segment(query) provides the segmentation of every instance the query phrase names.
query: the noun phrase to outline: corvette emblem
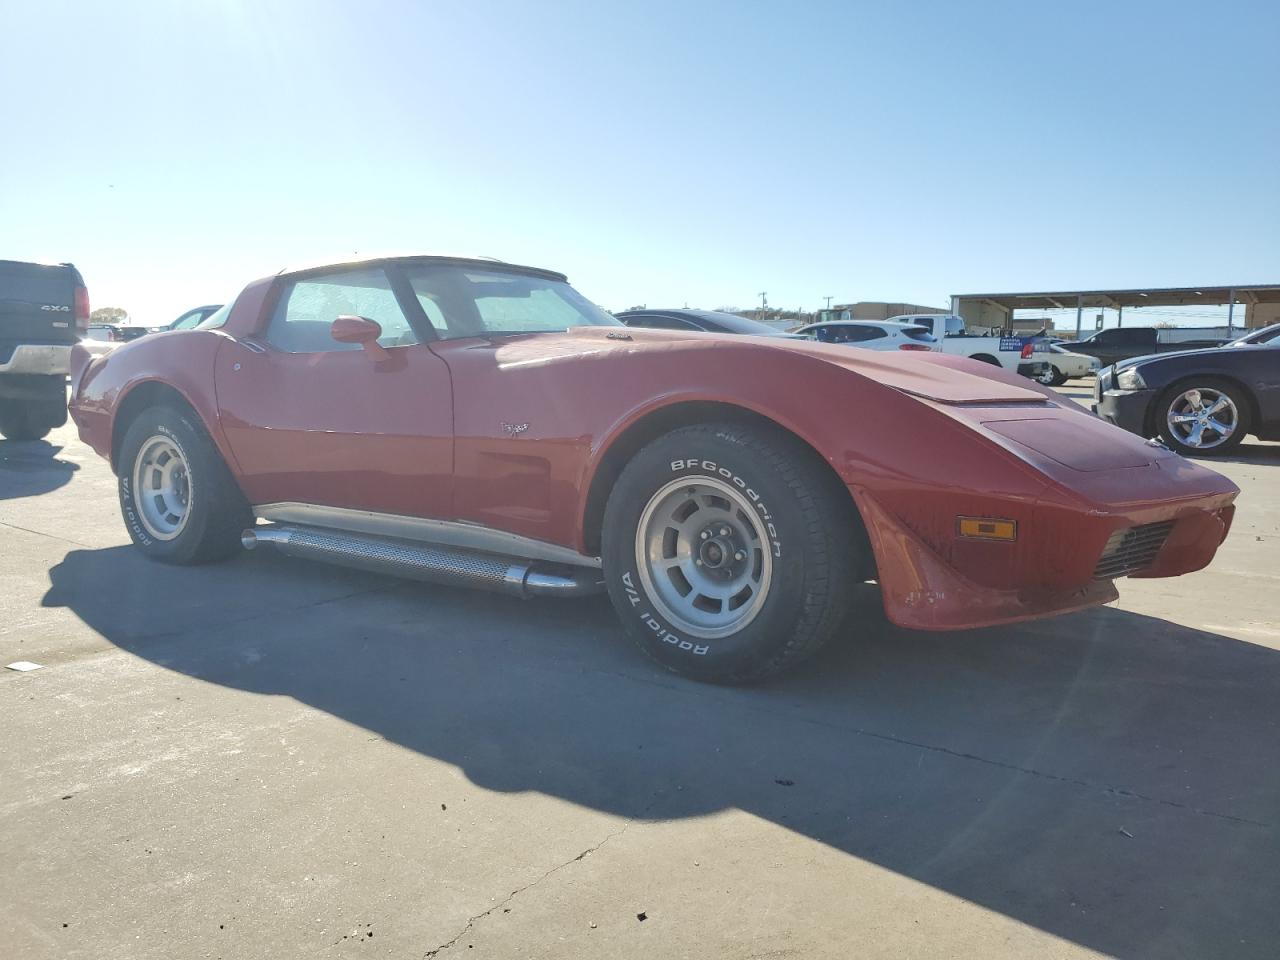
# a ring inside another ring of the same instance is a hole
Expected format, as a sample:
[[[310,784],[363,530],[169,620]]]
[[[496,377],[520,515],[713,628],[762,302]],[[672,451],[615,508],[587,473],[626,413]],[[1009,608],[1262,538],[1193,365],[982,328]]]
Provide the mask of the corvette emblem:
[[[513,438],[525,432],[529,429],[529,423],[514,423],[502,422],[501,426],[508,436]]]

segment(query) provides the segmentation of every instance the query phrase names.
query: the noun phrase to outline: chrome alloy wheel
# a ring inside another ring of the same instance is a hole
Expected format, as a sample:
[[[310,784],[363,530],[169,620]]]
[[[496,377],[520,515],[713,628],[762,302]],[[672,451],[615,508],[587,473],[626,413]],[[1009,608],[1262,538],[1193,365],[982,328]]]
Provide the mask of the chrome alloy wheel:
[[[143,444],[136,458],[133,473],[133,499],[139,518],[149,534],[159,540],[172,540],[181,533],[187,520],[190,497],[189,466],[180,448],[166,435],[154,435]]]
[[[660,614],[679,630],[699,639],[719,638],[741,630],[757,616],[767,597],[772,575],[773,559],[770,539],[758,512],[744,494],[731,485],[708,476],[671,481],[654,494],[640,516],[635,543],[637,566],[645,591]]]
[[[1240,425],[1240,414],[1233,400],[1225,393],[1213,388],[1201,387],[1186,390],[1170,404],[1167,413],[1167,422],[1173,436],[1190,449],[1212,449],[1221,445],[1234,435]]]
[[[1035,376],[1035,380],[1043,385],[1054,386],[1058,372],[1056,368],[1053,364],[1046,362],[1044,370]]]

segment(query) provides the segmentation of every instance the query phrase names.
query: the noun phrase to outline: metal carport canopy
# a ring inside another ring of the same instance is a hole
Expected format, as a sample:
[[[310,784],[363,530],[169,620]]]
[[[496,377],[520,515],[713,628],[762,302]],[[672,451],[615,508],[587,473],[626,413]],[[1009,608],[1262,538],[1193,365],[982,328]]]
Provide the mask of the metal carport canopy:
[[[1111,308],[1119,311],[1118,324],[1123,325],[1123,307],[1189,306],[1194,305],[1228,305],[1227,327],[1229,331],[1235,326],[1234,307],[1237,302],[1252,305],[1263,303],[1280,303],[1280,284],[1243,284],[1232,286],[1213,286],[1014,293],[952,295],[952,312],[964,316],[962,304],[989,305],[1006,311],[1008,318],[1012,318],[1014,309],[1076,309],[1076,336],[1081,334],[1083,310],[1087,308]]]
[[[983,301],[1014,309],[1063,309],[1079,307],[1108,308],[1157,306],[1222,305],[1234,302],[1280,302],[1280,284],[1214,286],[1022,293],[970,294],[953,296],[953,301]]]

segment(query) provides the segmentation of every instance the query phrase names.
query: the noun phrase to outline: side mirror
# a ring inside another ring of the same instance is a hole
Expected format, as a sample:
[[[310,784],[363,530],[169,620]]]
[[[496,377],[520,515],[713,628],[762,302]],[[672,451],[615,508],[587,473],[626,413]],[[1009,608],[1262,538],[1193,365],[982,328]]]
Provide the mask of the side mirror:
[[[388,353],[377,341],[382,334],[382,327],[375,321],[360,316],[344,315],[338,317],[331,326],[331,336],[336,342],[358,344],[375,360],[387,359]]]

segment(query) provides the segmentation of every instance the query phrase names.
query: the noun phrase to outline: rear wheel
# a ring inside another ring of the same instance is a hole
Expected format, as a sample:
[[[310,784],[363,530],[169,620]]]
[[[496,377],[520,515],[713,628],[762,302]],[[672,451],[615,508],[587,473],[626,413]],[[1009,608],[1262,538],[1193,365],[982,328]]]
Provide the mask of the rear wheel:
[[[644,652],[671,671],[699,680],[721,683],[751,682],[773,675],[814,654],[837,631],[846,613],[864,541],[849,495],[810,452],[784,435],[765,429],[728,424],[702,424],[675,430],[641,450],[626,467],[614,487],[606,507],[602,550],[609,593],[627,632]]]
[[[40,416],[41,410],[19,400],[0,400],[0,434],[11,441],[29,441],[41,439],[49,433],[55,425],[48,416]]]
[[[192,413],[168,407],[153,407],[141,413],[128,427],[118,457],[118,488],[122,514],[133,542],[150,557],[169,563],[194,564],[225,558],[240,549],[240,533],[252,523],[252,513],[217,450]]]
[[[67,419],[65,376],[50,376],[15,375],[12,379],[16,391],[20,391],[19,395],[0,399],[0,433],[9,440],[28,441],[41,439],[53,429],[64,424]]]
[[[1201,378],[1176,384],[1163,394],[1157,406],[1157,425],[1162,437],[1171,448],[1185,455],[1221,455],[1237,447],[1248,431],[1249,404],[1243,391],[1233,383],[1215,378]]]
[[[1043,385],[1054,387],[1059,386],[1067,381],[1068,377],[1052,364],[1046,364],[1045,369],[1034,378]]]

